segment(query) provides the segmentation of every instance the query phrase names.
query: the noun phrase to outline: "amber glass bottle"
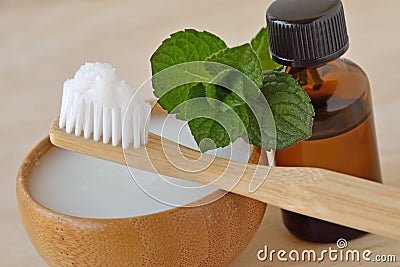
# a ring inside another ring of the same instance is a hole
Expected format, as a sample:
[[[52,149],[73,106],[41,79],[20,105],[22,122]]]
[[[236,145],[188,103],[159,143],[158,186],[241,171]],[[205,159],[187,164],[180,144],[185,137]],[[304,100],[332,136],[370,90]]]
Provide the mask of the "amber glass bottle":
[[[375,181],[381,183],[381,177],[372,110],[369,82],[367,77],[360,67],[350,61],[339,57],[348,49],[348,40],[342,3],[338,0],[277,0],[269,8],[267,12],[268,27],[270,34],[271,54],[275,61],[286,66],[286,72],[292,75],[309,95],[315,110],[313,129],[311,138],[285,150],[276,152],[275,161],[277,166],[302,166],[319,167],[344,173]],[[340,238],[352,239],[365,234],[363,232],[312,218],[287,211],[282,211],[284,224],[290,232],[302,239],[314,242],[334,242]]]

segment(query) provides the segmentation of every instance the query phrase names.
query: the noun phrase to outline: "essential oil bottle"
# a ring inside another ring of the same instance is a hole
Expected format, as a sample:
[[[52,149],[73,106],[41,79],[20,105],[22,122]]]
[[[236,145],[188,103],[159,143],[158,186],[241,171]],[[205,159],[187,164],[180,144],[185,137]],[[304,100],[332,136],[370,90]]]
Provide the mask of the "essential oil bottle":
[[[349,44],[343,7],[341,0],[278,0],[271,4],[267,11],[267,21],[272,59],[285,66],[285,71],[294,77],[309,95],[315,110],[313,129],[311,138],[285,150],[276,152],[275,161],[277,166],[300,166],[319,167],[375,181],[382,182],[376,140],[369,82],[367,76],[360,67],[351,61],[340,57],[348,50]],[[285,227],[293,234],[301,239],[313,242],[324,243],[336,242],[340,237],[349,240],[360,236],[366,233],[284,210],[282,212]]]

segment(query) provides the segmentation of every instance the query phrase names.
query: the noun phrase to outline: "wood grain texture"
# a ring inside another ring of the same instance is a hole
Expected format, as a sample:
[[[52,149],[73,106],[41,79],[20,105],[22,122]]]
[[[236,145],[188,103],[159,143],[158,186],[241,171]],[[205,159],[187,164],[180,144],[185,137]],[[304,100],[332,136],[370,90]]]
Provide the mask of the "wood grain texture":
[[[36,249],[47,263],[51,266],[115,267],[144,266],[227,266],[247,245],[253,237],[264,215],[266,204],[255,200],[230,193],[208,204],[191,208],[175,208],[166,211],[143,216],[115,219],[98,219],[80,218],[63,214],[47,209],[34,200],[29,192],[29,183],[30,175],[40,158],[53,146],[47,137],[33,149],[22,165],[17,180],[17,198],[21,217],[27,233]],[[218,190],[198,201],[206,202],[222,192]],[[261,155],[255,155],[255,159],[259,159]]]
[[[220,158],[214,158],[206,154],[201,154],[201,160],[211,164],[203,171],[199,172],[192,171],[199,162],[185,161],[182,155],[191,159],[200,157],[198,152],[183,146],[179,146],[180,152],[175,143],[153,134],[149,134],[149,143],[145,146],[136,151],[129,149],[122,151],[122,147],[115,147],[74,135],[66,134],[64,129],[58,129],[58,119],[52,122],[50,130],[50,139],[54,145],[88,155],[122,164],[126,164],[130,167],[205,184],[212,184],[218,188],[274,205],[280,208],[368,232],[395,239],[400,240],[400,189],[361,179],[351,176],[317,168],[275,167],[271,168],[266,166],[239,163]],[[261,181],[268,175],[266,181],[254,192],[250,193],[249,189],[252,179]],[[174,162],[180,162],[184,169],[178,168],[170,164],[170,160]],[[168,151],[167,157],[164,151]]]

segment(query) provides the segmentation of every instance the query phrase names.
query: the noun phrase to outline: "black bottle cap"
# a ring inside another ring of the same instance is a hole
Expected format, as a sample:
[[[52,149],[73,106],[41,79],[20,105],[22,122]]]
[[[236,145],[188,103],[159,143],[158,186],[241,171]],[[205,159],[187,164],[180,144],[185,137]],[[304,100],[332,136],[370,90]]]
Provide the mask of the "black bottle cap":
[[[343,7],[341,0],[275,0],[269,7],[266,13],[271,53],[273,60],[283,65],[295,67],[306,67],[317,66],[340,57],[349,49],[349,43]]]

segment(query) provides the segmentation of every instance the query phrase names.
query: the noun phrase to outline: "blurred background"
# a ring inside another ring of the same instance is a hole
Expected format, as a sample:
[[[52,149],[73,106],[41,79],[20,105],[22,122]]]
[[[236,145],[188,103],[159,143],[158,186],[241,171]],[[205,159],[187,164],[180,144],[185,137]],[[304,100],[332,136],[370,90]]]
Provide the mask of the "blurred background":
[[[140,86],[151,75],[149,59],[160,43],[172,33],[185,28],[192,28],[213,32],[225,40],[229,46],[239,45],[249,41],[265,23],[265,10],[272,0],[254,0],[250,1],[234,0],[204,0],[200,1],[182,0],[148,0],[144,1],[112,0],[0,0],[0,96],[1,102],[0,155],[0,266],[46,266],[31,245],[20,222],[15,199],[15,179],[19,165],[32,147],[47,135],[50,121],[58,115],[61,98],[62,86],[65,79],[70,78],[83,63],[96,61],[109,63],[116,67],[119,78],[125,80],[134,87]],[[361,65],[370,77],[374,102],[378,139],[385,182],[400,187],[400,171],[400,128],[397,115],[400,111],[400,94],[397,67],[400,57],[398,12],[400,5],[399,0],[362,0],[343,0],[346,14],[350,38],[350,49],[346,56]],[[284,244],[283,239],[290,240],[293,245],[302,243],[291,237],[281,225],[279,211],[270,206],[268,215],[254,240],[232,266],[264,266],[256,258],[256,253],[268,242],[278,248]],[[396,247],[399,255],[400,243],[379,238],[367,237],[366,241]]]

